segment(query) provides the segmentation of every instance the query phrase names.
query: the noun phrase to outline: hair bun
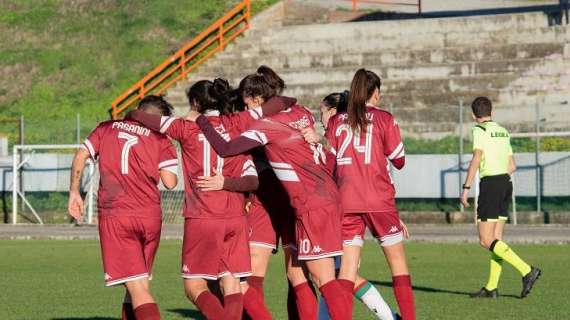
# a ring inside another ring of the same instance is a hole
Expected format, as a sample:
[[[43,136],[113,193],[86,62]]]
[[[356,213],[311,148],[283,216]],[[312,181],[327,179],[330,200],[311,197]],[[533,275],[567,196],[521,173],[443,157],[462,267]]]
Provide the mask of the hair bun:
[[[213,86],[218,95],[223,95],[227,93],[227,92],[231,90],[231,88],[228,81],[226,79],[220,78],[215,78],[213,82]]]

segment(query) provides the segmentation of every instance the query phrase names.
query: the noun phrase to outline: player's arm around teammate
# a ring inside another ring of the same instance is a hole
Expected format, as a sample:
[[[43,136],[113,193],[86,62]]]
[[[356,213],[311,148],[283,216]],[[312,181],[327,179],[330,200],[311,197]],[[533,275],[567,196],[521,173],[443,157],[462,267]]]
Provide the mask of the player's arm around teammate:
[[[498,298],[498,284],[502,268],[503,261],[507,261],[517,269],[523,278],[521,297],[523,298],[527,296],[541,273],[541,269],[528,265],[502,240],[504,227],[508,217],[508,207],[513,191],[511,177],[516,168],[508,131],[492,120],[492,103],[487,97],[477,97],[472,104],[472,115],[477,124],[472,128],[473,142],[473,155],[463,187],[461,202],[463,206],[469,207],[468,198],[472,184],[478,169],[480,174],[480,192],[477,209],[474,213],[478,228],[480,245],[491,252],[489,279],[486,285],[471,296],[475,298]]]
[[[150,130],[128,121],[110,121],[103,123],[94,130],[85,141],[84,147],[78,150],[73,160],[68,211],[75,219],[80,220],[83,213],[83,203],[80,193],[80,181],[87,159],[99,160],[101,178],[98,201],[99,213],[99,228],[106,284],[110,286],[123,284],[126,288],[122,312],[122,319],[135,319],[153,320],[160,319],[160,313],[149,288],[149,279],[154,258],[160,239],[160,195],[157,187],[158,179],[162,180],[165,187],[171,189],[177,185],[177,164],[176,151],[168,139],[151,133]],[[138,109],[145,112],[168,116],[173,110],[161,97],[149,96],[141,100]],[[134,192],[133,185],[144,192]],[[132,210],[139,205],[139,210]],[[144,169],[140,163],[145,163]]]

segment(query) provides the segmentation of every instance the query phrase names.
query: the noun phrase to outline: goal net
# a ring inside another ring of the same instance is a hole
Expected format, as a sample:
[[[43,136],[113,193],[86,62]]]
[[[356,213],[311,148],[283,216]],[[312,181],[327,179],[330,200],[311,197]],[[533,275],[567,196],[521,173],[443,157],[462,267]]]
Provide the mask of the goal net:
[[[12,194],[11,209],[11,223],[32,223],[47,224],[76,223],[67,213],[67,206],[71,167],[74,153],[81,145],[71,144],[69,145],[14,145],[13,150],[12,170],[7,176],[5,172],[4,181],[9,185],[3,190],[11,190]],[[81,181],[81,194],[84,198],[85,208],[84,220],[79,223],[93,224],[97,223],[97,194],[99,183],[99,171],[97,162],[88,161]],[[184,198],[183,189],[183,179],[179,179],[176,189],[168,190],[159,185],[164,223],[181,223]],[[181,168],[179,168],[179,177],[181,177]]]

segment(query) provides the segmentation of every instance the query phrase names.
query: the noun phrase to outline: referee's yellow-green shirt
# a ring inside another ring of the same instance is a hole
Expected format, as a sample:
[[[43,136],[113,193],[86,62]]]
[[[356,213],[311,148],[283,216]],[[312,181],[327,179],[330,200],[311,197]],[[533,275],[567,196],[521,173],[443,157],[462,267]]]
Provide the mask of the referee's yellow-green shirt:
[[[510,136],[507,130],[496,123],[492,121],[487,121],[476,125],[472,128],[473,144],[473,150],[479,149],[483,152],[479,168],[481,178],[488,176],[500,175],[508,173],[509,156],[513,154],[510,142]]]

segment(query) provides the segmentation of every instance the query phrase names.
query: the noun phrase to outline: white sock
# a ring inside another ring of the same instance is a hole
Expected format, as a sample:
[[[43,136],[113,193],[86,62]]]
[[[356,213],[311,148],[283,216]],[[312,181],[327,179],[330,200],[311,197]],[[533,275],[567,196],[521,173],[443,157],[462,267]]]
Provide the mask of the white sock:
[[[376,315],[377,318],[383,320],[395,320],[394,314],[379,292],[370,282],[366,282],[366,284],[356,292],[355,296],[366,305],[369,310]]]

